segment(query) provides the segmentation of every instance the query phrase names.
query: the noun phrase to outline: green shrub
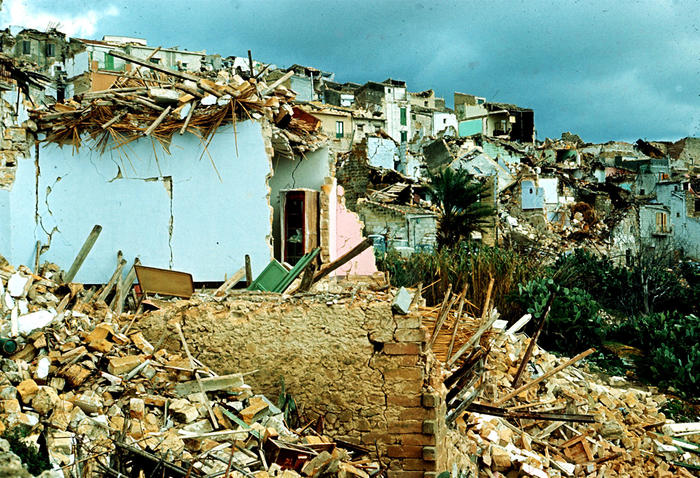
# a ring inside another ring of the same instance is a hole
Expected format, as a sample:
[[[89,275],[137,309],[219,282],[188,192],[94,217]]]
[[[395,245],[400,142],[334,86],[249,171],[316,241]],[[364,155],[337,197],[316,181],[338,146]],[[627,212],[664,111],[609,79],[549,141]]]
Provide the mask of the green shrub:
[[[392,285],[398,287],[413,287],[420,283],[425,287],[424,296],[430,306],[442,302],[448,284],[452,284],[456,293],[460,293],[466,283],[469,284],[467,299],[476,307],[467,310],[468,313],[479,313],[484,302],[490,278],[494,277],[494,288],[492,294],[494,305],[499,311],[504,319],[518,319],[523,312],[520,305],[509,300],[510,293],[515,290],[519,284],[526,282],[528,278],[539,274],[543,266],[530,258],[511,250],[496,247],[480,246],[469,243],[463,243],[457,248],[443,248],[439,251],[415,253],[408,257],[403,257],[396,251],[391,249],[378,260],[378,269],[389,272]]]
[[[26,433],[21,427],[16,427],[4,431],[3,438],[7,440],[10,445],[10,450],[19,457],[21,461],[32,475],[40,475],[43,471],[52,469],[46,452],[42,453],[36,446],[29,444],[24,440]]]
[[[673,387],[685,396],[696,397],[700,395],[700,318],[692,314],[686,315],[675,312],[663,312],[642,316],[637,316],[614,325],[608,333],[613,339],[639,348],[644,352],[639,369],[640,376],[664,387]]]
[[[551,293],[556,294],[540,337],[539,342],[544,348],[572,355],[590,347],[599,347],[605,336],[605,323],[599,313],[600,307],[596,300],[586,291],[577,287],[566,287],[558,286],[552,278],[538,278],[518,287],[518,295],[514,297],[534,318],[530,323],[530,329],[534,328],[545,310],[546,304]]]

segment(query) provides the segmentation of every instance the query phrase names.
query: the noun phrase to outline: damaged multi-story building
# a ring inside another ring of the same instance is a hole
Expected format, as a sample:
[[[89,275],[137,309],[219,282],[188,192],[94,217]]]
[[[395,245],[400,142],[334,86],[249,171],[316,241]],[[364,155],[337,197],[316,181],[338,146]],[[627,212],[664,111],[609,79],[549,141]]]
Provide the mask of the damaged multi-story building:
[[[4,60],[7,80],[3,94],[3,180],[0,192],[1,233],[8,258],[17,263],[31,263],[40,259],[67,263],[95,224],[101,226],[101,236],[78,276],[82,282],[100,283],[108,276],[117,250],[126,257],[139,257],[144,264],[191,271],[196,281],[220,281],[248,254],[255,270],[261,270],[273,257],[293,265],[301,256],[319,246],[323,261],[330,261],[362,239],[360,221],[345,209],[335,190],[334,163],[318,120],[288,104],[294,93],[280,85],[254,87],[241,77],[220,70],[208,76],[174,69],[112,49],[109,54],[126,62],[124,72],[139,70],[146,79],[133,80],[121,73],[105,90],[99,81],[91,82],[88,90],[72,97],[70,105],[60,101],[34,111],[30,99],[42,96],[50,77],[27,83],[35,75],[11,58]],[[345,266],[344,274],[375,271],[371,250]],[[101,74],[100,68],[81,73],[91,78]],[[211,122],[228,108],[229,114]],[[70,123],[79,114],[79,123]]]

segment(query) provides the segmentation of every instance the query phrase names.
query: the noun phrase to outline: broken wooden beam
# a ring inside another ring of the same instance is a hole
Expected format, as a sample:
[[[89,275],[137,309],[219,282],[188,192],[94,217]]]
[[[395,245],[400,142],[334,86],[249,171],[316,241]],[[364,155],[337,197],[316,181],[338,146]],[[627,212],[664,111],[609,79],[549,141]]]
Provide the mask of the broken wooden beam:
[[[244,259],[245,261],[246,286],[248,287],[252,284],[253,280],[252,268],[250,255],[246,254]]]
[[[117,281],[121,279],[121,273],[123,268],[126,264],[126,260],[123,260],[121,250],[118,253],[118,263],[116,268],[113,274],[98,295],[95,301],[104,301],[117,283]]]
[[[591,348],[579,354],[532,381],[509,393],[497,401],[493,406],[498,406],[504,403],[528,389],[536,385],[555,374],[567,367],[591,354],[597,349]]]
[[[473,412],[506,418],[542,420],[587,423],[596,423],[595,415],[581,414],[563,414],[540,412],[516,411],[511,411],[501,408],[484,404],[472,403],[467,408],[468,411]]]
[[[171,111],[171,106],[167,106],[167,108],[163,111],[161,113],[153,122],[147,129],[143,134],[144,136],[148,136],[158,127]]]
[[[481,326],[459,350],[455,353],[453,357],[448,359],[447,364],[448,368],[449,367],[453,366],[460,357],[476,343],[478,343],[480,338],[493,324],[497,318],[497,314],[494,314],[485,324]]]
[[[245,267],[242,267],[237,271],[229,278],[215,291],[214,296],[219,297],[223,296],[242,279],[245,275]]]
[[[433,330],[427,345],[428,348],[431,348],[435,341],[450,310],[455,302],[456,298],[452,297],[452,284],[449,284],[439,313]]]
[[[94,245],[102,230],[102,225],[95,225],[80,250],[70,268],[63,278],[63,282],[68,283],[72,282],[81,266]]]
[[[460,302],[458,308],[457,315],[453,327],[453,331],[447,353],[447,357],[451,357],[457,333],[460,323],[462,314],[464,309],[464,305],[466,300],[466,295],[469,286],[469,282],[465,280],[465,285],[461,294]]]
[[[321,279],[357,256],[373,245],[373,240],[370,238],[366,238],[352,249],[334,261],[322,267],[315,275],[313,279],[313,283],[317,282]]]
[[[511,386],[514,388],[518,387],[521,377],[529,360],[541,332],[542,331],[556,294],[552,291],[547,301],[543,312],[538,323],[536,331],[531,338],[527,348],[515,375]]]
[[[197,82],[198,78],[193,75],[169,69],[169,68],[158,65],[149,61],[134,57],[126,54],[118,50],[110,50],[108,53],[113,56],[147,68],[172,76],[185,80]]]
[[[190,109],[182,126],[179,131],[180,135],[184,134],[190,122],[197,104],[196,102],[191,102],[190,105]]]

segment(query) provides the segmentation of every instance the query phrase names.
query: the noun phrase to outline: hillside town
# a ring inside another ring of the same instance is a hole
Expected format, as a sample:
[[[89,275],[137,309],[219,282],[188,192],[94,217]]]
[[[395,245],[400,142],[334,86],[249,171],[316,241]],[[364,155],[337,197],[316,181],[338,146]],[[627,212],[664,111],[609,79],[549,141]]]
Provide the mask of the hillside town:
[[[695,283],[700,263],[700,138],[588,144],[573,131],[542,140],[531,108],[493,101],[476,91],[456,92],[448,101],[392,77],[356,84],[312,66],[270,64],[250,50],[231,56],[150,45],[147,39],[118,36],[71,38],[57,30],[9,29],[0,32],[0,365],[0,475],[10,477],[293,477],[392,478],[699,476],[700,468],[700,420],[696,406],[700,350],[687,355],[687,388],[642,380],[644,345],[626,343],[607,354],[629,369],[613,375],[589,361],[600,352],[571,330],[555,330],[556,302],[585,282],[612,287],[627,269],[641,271],[639,309],[646,315],[665,313],[681,292],[688,324],[698,323]],[[479,204],[491,211],[463,236],[446,260],[444,242],[446,207],[436,191],[436,178],[463,173],[479,187]],[[558,267],[541,294],[534,284],[544,270],[512,280],[486,251],[507,251],[542,267]],[[616,273],[601,280],[565,277],[563,262],[582,255]],[[690,275],[656,286],[649,251],[681,264]],[[589,292],[599,322],[622,336],[613,316],[632,305],[607,306],[605,293]],[[685,402],[696,414],[670,415],[667,404]],[[699,338],[700,325],[687,325],[688,341]],[[567,334],[564,350],[547,349]],[[468,273],[458,267],[453,257],[469,262]],[[407,276],[413,260],[422,275]]]

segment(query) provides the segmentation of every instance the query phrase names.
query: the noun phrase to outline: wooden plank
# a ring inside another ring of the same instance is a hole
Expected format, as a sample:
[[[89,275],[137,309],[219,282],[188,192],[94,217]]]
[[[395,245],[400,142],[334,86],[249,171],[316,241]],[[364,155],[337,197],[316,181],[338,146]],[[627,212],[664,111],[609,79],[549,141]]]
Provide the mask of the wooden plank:
[[[484,404],[473,403],[466,409],[469,411],[507,418],[527,419],[585,423],[596,423],[594,415],[578,414],[561,414],[538,412],[516,411],[511,411],[501,408]]]
[[[194,101],[190,103],[191,107],[186,117],[185,121],[179,131],[180,135],[184,134],[188,126],[193,115],[193,113],[197,105],[197,101]]]
[[[448,346],[447,358],[451,357],[457,333],[460,323],[466,298],[466,294],[469,286],[469,282],[465,280],[465,285],[461,294],[460,302],[458,308],[457,314],[453,328],[453,331],[449,347]]]
[[[321,268],[314,277],[313,283],[317,282],[330,273],[359,255],[374,244],[372,238],[366,238],[352,249],[334,261]]]
[[[539,336],[543,328],[555,297],[557,293],[551,292],[546,304],[546,305],[535,332],[531,338],[527,348],[512,382],[512,388],[517,388],[519,384],[521,377],[533,351]]]
[[[161,113],[158,117],[147,129],[143,134],[144,136],[148,136],[158,127],[171,111],[171,106],[167,106],[167,108],[163,111]]]
[[[143,293],[156,293],[173,296],[187,298],[191,297],[194,291],[194,287],[191,274],[183,272],[136,265],[134,267],[141,288]]]
[[[220,297],[225,295],[227,291],[231,289],[236,284],[245,276],[245,267],[242,267],[237,271],[228,279],[215,291],[214,296]]]
[[[177,71],[155,64],[145,60],[128,55],[118,50],[110,50],[109,54],[115,57],[123,59],[135,64],[172,76],[185,80],[197,82],[199,79],[195,76],[190,74]]]
[[[219,425],[207,396],[198,371],[194,373],[198,387],[207,408],[211,422],[215,430],[219,429]],[[196,364],[191,354],[183,333],[180,324],[176,322],[175,326],[189,360],[192,368],[196,368]]]
[[[487,320],[488,314],[490,307],[491,297],[495,280],[493,277],[491,277],[487,289],[487,293],[485,301],[482,310],[482,314],[481,318],[482,322]]]
[[[174,390],[179,396],[186,396],[200,391],[199,386],[201,384],[203,391],[208,392],[213,391],[226,390],[232,388],[244,386],[243,375],[239,373],[227,375],[201,378],[199,381],[195,380],[176,384]]]
[[[534,380],[509,393],[492,405],[498,406],[504,403],[528,389],[536,385],[562,370],[567,367],[593,353],[597,349],[593,348],[590,348],[551,370]]]
[[[435,341],[439,332],[440,331],[445,320],[456,299],[456,298],[451,297],[452,293],[452,284],[449,284],[439,313],[433,330],[427,345],[428,348],[431,348]]]
[[[107,283],[98,295],[95,301],[104,301],[118,281],[121,277],[121,273],[123,268],[126,264],[126,260],[123,260],[121,250],[118,253],[118,263],[116,268],[113,274]]]
[[[119,121],[125,116],[126,116],[127,112],[126,110],[123,110],[120,112],[108,121],[101,126],[101,129],[105,130],[115,123]]]
[[[84,243],[70,268],[63,278],[63,282],[68,283],[72,282],[81,266],[94,245],[102,230],[102,225],[95,225]]]
[[[493,324],[496,320],[497,316],[493,315],[486,324],[482,325],[470,338],[468,342],[463,345],[455,354],[452,358],[448,358],[447,365],[449,367],[453,366],[456,361],[469,349],[473,346],[488,329],[490,329]]]
[[[246,254],[245,257],[245,266],[246,282],[246,286],[248,287],[252,284],[253,280],[252,268],[250,255]]]
[[[294,72],[292,71],[287,72],[287,73],[267,87],[260,91],[260,95],[263,96],[273,91],[280,85],[293,76]]]

